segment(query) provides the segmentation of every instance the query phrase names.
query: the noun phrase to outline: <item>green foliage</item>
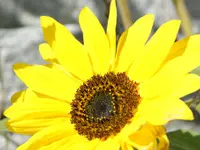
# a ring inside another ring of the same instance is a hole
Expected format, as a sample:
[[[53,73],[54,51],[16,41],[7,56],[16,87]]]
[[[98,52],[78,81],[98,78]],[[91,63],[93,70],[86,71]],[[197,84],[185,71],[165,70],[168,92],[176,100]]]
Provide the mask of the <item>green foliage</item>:
[[[170,132],[167,134],[170,142],[170,150],[200,150],[200,133],[195,133],[190,131],[176,130],[178,131]]]
[[[8,131],[7,126],[6,128],[5,124],[8,119],[6,118],[1,120],[0,121],[0,132],[3,131]]]
[[[200,75],[200,67],[198,67],[191,72],[198,75]]]

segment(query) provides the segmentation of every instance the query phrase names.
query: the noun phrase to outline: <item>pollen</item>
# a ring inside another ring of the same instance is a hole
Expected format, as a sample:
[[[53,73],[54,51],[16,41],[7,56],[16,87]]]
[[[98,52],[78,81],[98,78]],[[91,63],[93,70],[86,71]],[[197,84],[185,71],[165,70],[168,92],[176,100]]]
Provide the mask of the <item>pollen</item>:
[[[95,75],[84,83],[84,84],[80,86],[75,95],[75,99],[71,102],[72,109],[70,113],[71,115],[71,123],[75,124],[75,128],[79,134],[84,136],[91,140],[95,138],[103,139],[107,139],[108,137],[113,136],[120,132],[123,127],[130,122],[130,120],[134,115],[137,111],[137,108],[139,104],[141,99],[138,93],[138,84],[135,82],[130,80],[125,73],[120,73],[114,74],[113,71],[102,76],[100,75]]]

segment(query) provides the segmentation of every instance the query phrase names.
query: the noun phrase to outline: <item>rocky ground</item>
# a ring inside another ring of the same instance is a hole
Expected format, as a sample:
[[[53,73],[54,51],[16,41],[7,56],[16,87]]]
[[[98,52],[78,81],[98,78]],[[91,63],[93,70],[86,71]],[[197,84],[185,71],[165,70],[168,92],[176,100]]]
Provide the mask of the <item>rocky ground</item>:
[[[17,79],[12,70],[12,64],[17,62],[38,63],[44,63],[41,58],[38,51],[38,45],[43,42],[43,37],[39,23],[39,16],[44,15],[52,16],[61,23],[66,24],[66,26],[77,38],[81,40],[81,32],[78,23],[78,15],[81,9],[85,6],[89,6],[98,17],[104,26],[107,21],[105,14],[106,10],[104,0],[45,0],[47,1],[41,0],[1,0],[0,3],[0,73],[2,77],[0,81],[0,93],[5,93],[0,95],[0,102],[5,101],[6,103],[5,108],[9,106],[9,100],[11,95],[15,92],[25,88],[21,81]],[[155,16],[155,30],[160,25],[168,20],[179,18],[171,0],[129,0],[129,6],[132,12],[132,19],[135,20],[143,15],[147,13],[153,13]],[[200,33],[200,0],[185,0],[191,15],[193,33]],[[0,150],[6,150],[4,149],[14,150],[17,145],[25,141],[28,137],[21,136],[9,133],[0,135]],[[200,131],[198,127],[194,122],[192,127],[190,123],[185,123],[183,128],[193,128]],[[183,123],[176,122],[175,128]],[[169,130],[173,130],[172,125],[169,125]]]

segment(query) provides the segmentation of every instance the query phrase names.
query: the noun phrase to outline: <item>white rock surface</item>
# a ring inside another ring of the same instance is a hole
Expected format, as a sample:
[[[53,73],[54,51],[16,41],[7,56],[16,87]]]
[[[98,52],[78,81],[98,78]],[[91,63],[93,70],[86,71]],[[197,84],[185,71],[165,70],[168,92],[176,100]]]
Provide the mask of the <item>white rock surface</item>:
[[[131,1],[134,6],[135,7],[132,7],[133,12],[135,8],[139,11],[141,15],[148,14],[154,14],[155,16],[156,25],[159,26],[165,22],[170,20],[173,19],[177,19],[178,17],[175,9],[173,4],[171,0],[131,0]]]
[[[0,3],[0,27],[10,27],[8,28],[14,27],[31,25],[38,25],[39,21],[39,16],[43,15],[47,15],[52,17],[61,22],[64,24],[75,23],[78,19],[78,15],[81,9],[86,6],[90,7],[101,20],[105,20],[105,16],[103,15],[105,11],[104,9],[104,5],[103,1],[99,0],[46,0],[14,0],[1,0]]]

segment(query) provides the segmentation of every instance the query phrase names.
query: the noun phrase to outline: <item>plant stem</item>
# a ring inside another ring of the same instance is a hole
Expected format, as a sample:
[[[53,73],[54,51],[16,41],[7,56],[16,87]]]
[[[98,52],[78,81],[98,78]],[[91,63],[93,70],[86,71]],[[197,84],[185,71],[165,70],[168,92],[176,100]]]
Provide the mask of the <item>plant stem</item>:
[[[124,28],[127,29],[132,25],[132,21],[131,12],[128,6],[128,0],[119,0],[117,1],[118,3],[119,11],[120,13]]]
[[[185,35],[186,36],[190,36],[192,33],[192,26],[190,16],[187,8],[185,4],[184,0],[174,0],[174,3],[178,14],[182,22],[181,27]]]

